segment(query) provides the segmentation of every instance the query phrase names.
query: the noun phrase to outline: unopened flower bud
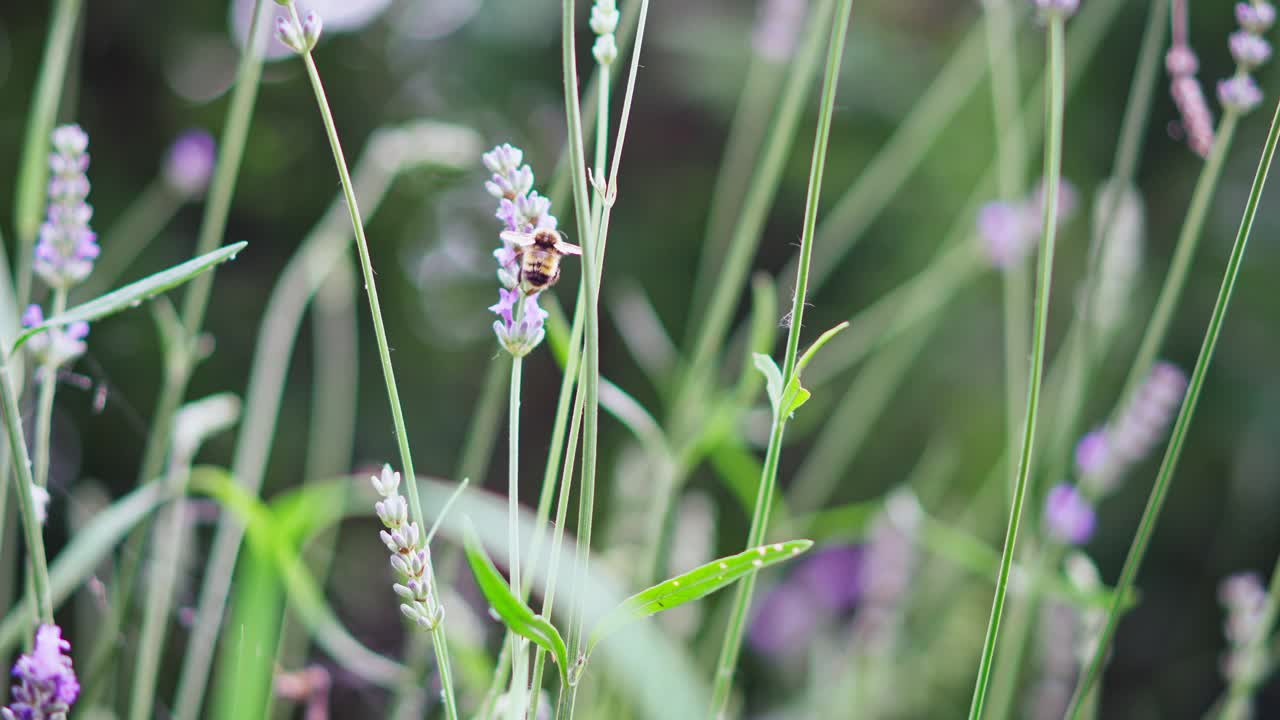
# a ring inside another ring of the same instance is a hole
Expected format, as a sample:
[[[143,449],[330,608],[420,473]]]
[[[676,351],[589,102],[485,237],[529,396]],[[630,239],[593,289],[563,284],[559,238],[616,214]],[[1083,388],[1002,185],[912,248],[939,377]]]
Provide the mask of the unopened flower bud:
[[[276,37],[283,44],[299,54],[304,54],[308,49],[304,39],[300,28],[290,18],[282,17],[276,17]]]
[[[1262,100],[1262,93],[1255,81],[1250,75],[1237,75],[1220,82],[1217,87],[1219,99],[1225,109],[1243,114],[1253,110]]]
[[[308,50],[314,49],[321,35],[323,24],[321,17],[315,12],[311,11],[307,15],[303,21],[302,28],[302,35]]]
[[[606,34],[598,37],[593,46],[593,55],[599,64],[606,67],[616,60],[618,53],[616,42],[613,34]]]
[[[1232,56],[1239,65],[1247,70],[1251,70],[1266,62],[1271,54],[1271,48],[1268,42],[1260,36],[1245,30],[1234,32],[1229,38],[1229,46]]]
[[[1260,34],[1268,30],[1274,22],[1276,15],[1274,7],[1268,2],[1259,0],[1252,2],[1238,2],[1235,9],[1237,21],[1243,28],[1256,34]]]

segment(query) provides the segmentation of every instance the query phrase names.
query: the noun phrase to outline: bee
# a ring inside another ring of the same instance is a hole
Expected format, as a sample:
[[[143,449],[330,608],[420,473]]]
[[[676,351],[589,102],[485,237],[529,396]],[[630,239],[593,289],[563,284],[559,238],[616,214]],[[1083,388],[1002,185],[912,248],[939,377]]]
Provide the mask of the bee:
[[[555,284],[560,276],[560,260],[563,255],[582,255],[582,248],[564,241],[563,237],[558,231],[547,229],[539,229],[532,233],[506,231],[501,233],[501,238],[515,245],[520,266],[518,278],[521,287],[526,295],[533,295]]]

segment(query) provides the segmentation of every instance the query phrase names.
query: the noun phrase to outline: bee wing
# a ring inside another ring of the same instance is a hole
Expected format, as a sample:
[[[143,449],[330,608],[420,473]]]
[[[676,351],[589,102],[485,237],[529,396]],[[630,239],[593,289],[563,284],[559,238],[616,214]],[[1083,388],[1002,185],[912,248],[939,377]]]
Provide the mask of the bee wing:
[[[582,253],[582,248],[576,245],[563,241],[555,243],[554,247],[557,252],[567,255],[575,255],[580,256]]]
[[[511,231],[505,231],[500,233],[500,237],[504,240],[520,247],[526,247],[534,244],[533,234]]]

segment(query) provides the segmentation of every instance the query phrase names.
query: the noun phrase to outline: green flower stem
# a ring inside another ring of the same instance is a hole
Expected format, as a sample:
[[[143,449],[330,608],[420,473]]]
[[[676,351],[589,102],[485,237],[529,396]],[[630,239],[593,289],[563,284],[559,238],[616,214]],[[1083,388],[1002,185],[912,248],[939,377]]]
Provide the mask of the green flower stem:
[[[832,18],[830,39],[824,74],[822,96],[814,142],[807,192],[799,262],[781,378],[785,387],[796,374],[800,340],[821,190],[841,64],[852,10],[852,0],[840,0]],[[755,580],[754,574],[744,579],[736,589],[729,624],[717,664],[709,713],[709,717],[722,717],[728,702]],[[774,420],[746,547],[761,545],[767,536],[769,511],[773,503],[783,436],[788,416],[784,408],[776,408]]]
[[[53,611],[48,570],[43,539],[42,526],[37,519],[33,494],[34,481],[32,475],[30,458],[23,433],[21,417],[17,401],[17,393],[11,377],[7,352],[4,348],[0,348],[0,405],[3,409],[4,422],[8,437],[10,457],[18,459],[13,465],[16,471],[14,477],[29,561],[32,592],[39,622],[49,624],[53,623]]]
[[[18,307],[25,307],[31,295],[33,253],[47,195],[48,161],[51,137],[66,76],[77,24],[82,4],[81,0],[58,0],[53,10],[49,34],[42,60],[24,140],[14,205],[18,255],[16,270]]]
[[[104,235],[102,245],[111,250],[98,258],[95,264],[93,273],[78,289],[77,297],[92,298],[105,293],[117,285],[119,279],[145,249],[162,231],[184,205],[187,199],[173,190],[163,180],[154,180],[142,190]]]
[[[577,393],[569,429],[568,444],[566,450],[567,455],[561,479],[556,513],[555,532],[552,543],[546,586],[541,613],[544,618],[551,618],[556,597],[559,560],[563,541],[580,427],[583,414],[583,395]],[[546,654],[540,647],[535,656],[532,697],[529,705],[531,718],[536,716],[536,712]],[[567,689],[561,688],[561,697],[569,693]]]
[[[1253,672],[1246,671],[1235,673],[1231,679],[1220,714],[1214,716],[1225,720],[1232,720],[1249,717],[1254,695],[1272,669],[1271,663],[1267,662]],[[1278,559],[1270,580],[1266,600],[1249,645],[1241,651],[1244,657],[1266,657],[1266,646],[1274,629],[1277,617],[1280,613],[1280,559]]]
[[[330,108],[312,55],[309,50],[302,56],[332,150],[349,210],[370,307],[380,359],[406,484],[406,491],[413,517],[421,527],[427,527],[422,509],[402,410],[390,357],[390,353],[367,242],[353,185]],[[442,623],[431,630],[442,687],[442,696],[446,714],[449,720],[456,720],[457,712],[444,628]],[[437,597],[434,573],[428,572],[429,593]],[[301,26],[295,5],[289,4],[290,12],[295,25]]]
[[[242,53],[227,115],[227,121],[219,143],[220,148],[203,215],[197,246],[200,254],[216,249],[224,234],[261,76],[262,54],[255,50],[263,45],[267,22],[263,21],[269,7],[267,0],[257,0],[246,47],[250,49]],[[199,333],[210,292],[214,273],[206,273],[191,282],[183,298],[183,321],[186,337],[180,347],[166,353],[166,368],[138,478],[139,486],[160,477],[169,446],[173,418],[185,394],[193,367],[190,343]],[[120,629],[131,604],[130,598],[140,566],[146,527],[133,532],[126,544],[125,560],[118,576],[118,591],[90,658],[89,678],[100,676],[93,670],[107,667],[118,648]],[[188,717],[194,717],[202,698],[219,619],[212,627],[195,629],[211,637],[202,663],[194,650],[187,652],[185,667],[195,667],[200,677],[189,685],[186,675],[180,685],[180,701],[184,686],[195,690],[195,698],[186,698],[196,709]],[[102,682],[87,683],[80,701],[87,706],[92,704],[104,689]]]
[[[512,359],[509,395],[508,470],[508,551],[509,576],[512,593],[523,596],[523,585],[521,581],[519,524],[519,418],[521,383],[523,360],[520,356]],[[520,720],[528,683],[528,663],[527,641],[509,632],[512,663],[512,673],[510,690],[508,696],[508,716],[514,720]],[[515,317],[519,318],[524,312],[525,298],[521,295],[515,310]]]
[[[1106,624],[1099,638],[1097,648],[1075,691],[1067,717],[1073,719],[1079,718],[1085,701],[1097,680],[1120,618],[1122,598],[1130,592],[1168,492],[1205,379],[1231,299],[1270,167],[1280,136],[1280,106],[1277,106],[1220,288],[1183,403],[1173,427],[1168,445],[1145,509],[1115,588],[1115,596],[1109,610]],[[1216,141],[1211,161],[1230,140],[1229,134],[1220,134]],[[1225,129],[1229,119],[1234,124],[1234,115],[1229,113],[1222,123]]]
[[[1047,457],[1051,469],[1045,477],[1055,478],[1064,477],[1070,462],[1072,441],[1091,379],[1103,350],[1096,342],[1105,338],[1092,338],[1092,304],[1096,291],[1104,240],[1119,210],[1118,203],[1103,211],[1104,221],[1093,227],[1088,268],[1083,291],[1063,346],[1049,374],[1049,385],[1054,387],[1058,364],[1062,364],[1065,375],[1059,383],[1058,405]],[[1117,187],[1131,183],[1136,172],[1161,60],[1170,0],[1153,0],[1126,106],[1111,176]],[[1016,693],[1019,670],[1023,667],[1032,632],[1036,626],[1041,587],[1053,568],[1057,567],[1066,548],[1048,538],[1042,538],[1047,544],[1041,550],[1029,591],[1011,617],[1005,636],[1007,649],[1001,654],[995,669],[992,703],[994,717],[1008,717]]]
[[[51,424],[55,393],[57,388],[57,377],[58,365],[51,363],[45,363],[38,369],[41,379],[38,400],[35,430],[36,435],[34,453],[34,481],[39,488],[47,488],[51,448]],[[68,294],[66,290],[61,288],[53,290],[50,317],[61,314],[66,309]]]
[[[1048,19],[1048,92],[1046,96],[1046,128],[1043,225],[1035,306],[1032,353],[1018,472],[992,608],[969,715],[974,720],[981,717],[995,653],[997,636],[1002,616],[1026,491],[1029,481],[1044,362],[1050,292],[1057,225],[1058,199],[1062,149],[1062,127],[1065,92],[1065,19],[1059,14]]]

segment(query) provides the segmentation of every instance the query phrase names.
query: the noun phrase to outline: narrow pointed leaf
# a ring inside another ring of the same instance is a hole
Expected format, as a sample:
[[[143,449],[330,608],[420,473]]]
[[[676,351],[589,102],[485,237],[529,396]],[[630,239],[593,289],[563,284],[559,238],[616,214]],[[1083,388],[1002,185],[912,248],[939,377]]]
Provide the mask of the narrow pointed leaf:
[[[755,365],[764,376],[766,380],[766,389],[773,409],[776,415],[780,408],[783,383],[781,372],[771,357],[761,353],[753,353],[753,360]]]
[[[644,590],[624,601],[600,621],[592,632],[588,647],[588,655],[604,637],[629,623],[690,602],[696,601],[764,568],[796,556],[808,550],[814,544],[809,540],[795,540],[787,542],[759,546],[738,554],[718,559]]]
[[[841,332],[849,327],[849,322],[845,321],[830,329],[821,335],[802,355],[799,359],[794,374],[798,377],[801,372],[805,369],[816,353],[820,349],[837,335]]]
[[[49,318],[39,325],[24,330],[14,342],[12,352],[16,352],[28,339],[41,332],[80,321],[89,322],[137,306],[142,302],[188,281],[198,275],[211,269],[217,265],[232,259],[247,246],[246,242],[238,242],[155,274],[67,310],[60,314]]]
[[[563,688],[569,686],[567,671],[569,666],[567,649],[561,634],[549,621],[533,612],[531,608],[512,592],[507,582],[495,567],[472,530],[467,533],[465,548],[468,560],[478,584],[490,605],[498,616],[511,631],[526,638],[548,651],[557,664]]]

